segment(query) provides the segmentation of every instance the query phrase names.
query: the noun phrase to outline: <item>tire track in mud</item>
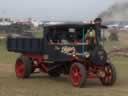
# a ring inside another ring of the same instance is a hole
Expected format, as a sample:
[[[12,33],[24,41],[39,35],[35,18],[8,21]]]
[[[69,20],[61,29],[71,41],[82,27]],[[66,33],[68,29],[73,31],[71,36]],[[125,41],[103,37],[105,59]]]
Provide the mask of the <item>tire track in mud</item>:
[[[128,57],[128,48],[114,48],[108,52],[108,56],[110,57],[115,56],[119,56]]]

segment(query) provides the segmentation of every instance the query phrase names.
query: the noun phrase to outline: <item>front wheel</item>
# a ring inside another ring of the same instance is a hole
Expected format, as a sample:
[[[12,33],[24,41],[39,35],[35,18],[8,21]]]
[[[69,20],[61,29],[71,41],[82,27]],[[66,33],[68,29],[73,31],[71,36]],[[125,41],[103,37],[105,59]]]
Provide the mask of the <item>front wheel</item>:
[[[116,81],[116,77],[117,79],[116,74],[116,70],[114,65],[109,63],[107,63],[104,67],[104,77],[100,78],[101,83],[106,86],[112,86]]]
[[[70,71],[70,79],[72,83],[73,86],[78,87],[83,87],[86,81],[86,71],[85,66],[79,63],[76,63],[72,64]]]

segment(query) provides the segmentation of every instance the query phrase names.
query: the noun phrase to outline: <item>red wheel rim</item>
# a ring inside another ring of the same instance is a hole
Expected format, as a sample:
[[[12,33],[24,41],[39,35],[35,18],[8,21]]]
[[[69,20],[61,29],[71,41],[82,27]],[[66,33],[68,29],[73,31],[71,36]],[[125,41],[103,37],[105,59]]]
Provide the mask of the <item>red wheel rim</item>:
[[[105,72],[105,77],[103,78],[106,84],[107,83],[111,83],[112,77],[112,70],[110,66],[106,66],[104,70]]]
[[[16,76],[22,78],[23,77],[25,72],[25,68],[24,63],[20,60],[19,59],[16,63],[16,67],[15,68],[16,72]]]
[[[72,82],[72,83],[74,86],[78,86],[80,83],[81,79],[81,75],[80,68],[78,66],[74,65],[71,70],[70,74],[70,78]]]

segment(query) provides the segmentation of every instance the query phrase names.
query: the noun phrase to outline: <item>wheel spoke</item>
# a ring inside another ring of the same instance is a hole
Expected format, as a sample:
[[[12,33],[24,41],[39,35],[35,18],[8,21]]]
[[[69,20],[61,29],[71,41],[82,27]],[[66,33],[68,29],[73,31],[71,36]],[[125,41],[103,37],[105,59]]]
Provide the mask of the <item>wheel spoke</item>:
[[[76,74],[76,71],[72,69],[72,72],[71,72],[74,77],[74,74]]]
[[[75,73],[79,72],[78,71],[78,68],[76,66],[74,69]]]
[[[79,82],[81,80],[81,76],[82,75],[78,74]]]

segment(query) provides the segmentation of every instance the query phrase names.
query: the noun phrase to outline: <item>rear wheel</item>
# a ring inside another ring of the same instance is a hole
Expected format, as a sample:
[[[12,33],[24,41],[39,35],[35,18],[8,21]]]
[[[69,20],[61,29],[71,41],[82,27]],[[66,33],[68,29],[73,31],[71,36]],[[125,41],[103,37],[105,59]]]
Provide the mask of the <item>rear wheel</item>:
[[[76,63],[72,64],[70,71],[70,79],[72,83],[73,86],[78,87],[83,87],[86,81],[86,71],[85,66],[79,63]]]
[[[104,75],[105,73],[104,77],[100,78],[101,83],[106,86],[112,86],[116,81],[116,77],[117,79],[116,74],[116,70],[114,65],[112,64],[107,63],[104,67]]]
[[[30,75],[32,71],[32,64],[31,60],[27,57],[26,56],[22,56],[18,58],[16,62],[15,67],[16,76],[19,78],[28,78]]]

